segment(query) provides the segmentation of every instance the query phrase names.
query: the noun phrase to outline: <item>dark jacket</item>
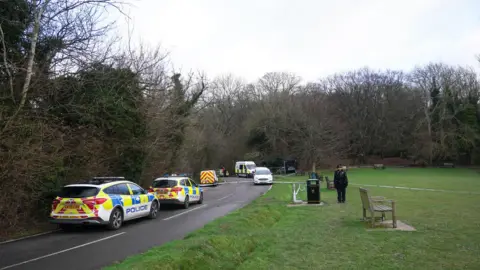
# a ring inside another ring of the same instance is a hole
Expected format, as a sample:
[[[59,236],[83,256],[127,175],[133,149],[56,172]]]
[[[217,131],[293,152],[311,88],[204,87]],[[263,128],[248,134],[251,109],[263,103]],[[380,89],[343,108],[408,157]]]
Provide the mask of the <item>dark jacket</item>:
[[[336,170],[334,173],[334,184],[335,188],[344,188],[348,187],[348,178],[346,172],[342,170]]]

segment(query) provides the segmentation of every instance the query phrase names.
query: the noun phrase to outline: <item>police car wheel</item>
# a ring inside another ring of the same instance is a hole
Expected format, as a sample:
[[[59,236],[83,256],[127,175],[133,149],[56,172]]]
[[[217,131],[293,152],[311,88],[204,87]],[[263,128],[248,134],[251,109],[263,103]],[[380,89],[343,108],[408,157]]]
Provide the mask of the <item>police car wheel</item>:
[[[189,207],[189,196],[186,196],[184,201],[183,208],[186,209]]]
[[[153,201],[151,205],[150,212],[148,217],[151,219],[155,219],[157,216],[158,210],[159,208],[158,203],[157,201]]]
[[[203,202],[203,191],[200,195],[200,200],[199,198],[198,204],[202,204]]]
[[[115,208],[111,213],[109,223],[107,227],[112,230],[116,230],[120,228],[122,226],[123,220],[123,216],[121,211],[119,208]]]

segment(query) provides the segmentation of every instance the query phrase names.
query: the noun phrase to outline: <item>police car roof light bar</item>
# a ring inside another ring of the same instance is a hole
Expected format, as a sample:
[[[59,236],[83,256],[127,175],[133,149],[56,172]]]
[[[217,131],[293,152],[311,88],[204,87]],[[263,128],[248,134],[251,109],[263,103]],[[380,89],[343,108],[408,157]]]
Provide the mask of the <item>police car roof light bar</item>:
[[[86,183],[97,184],[109,183],[110,182],[126,180],[125,179],[124,177],[94,177],[91,179],[86,181]]]
[[[167,173],[163,174],[163,177],[177,177],[182,176],[180,177],[185,177],[189,176],[189,173],[174,173],[168,174],[170,173]]]

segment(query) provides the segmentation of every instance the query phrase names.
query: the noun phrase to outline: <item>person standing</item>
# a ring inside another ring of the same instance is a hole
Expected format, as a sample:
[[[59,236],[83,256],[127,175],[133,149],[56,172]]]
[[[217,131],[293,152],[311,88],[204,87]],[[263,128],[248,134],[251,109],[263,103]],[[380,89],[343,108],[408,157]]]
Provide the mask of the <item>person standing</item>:
[[[337,191],[337,197],[338,203],[345,203],[346,197],[346,189],[348,186],[348,178],[346,172],[341,164],[337,165],[336,170],[334,173],[334,185]]]

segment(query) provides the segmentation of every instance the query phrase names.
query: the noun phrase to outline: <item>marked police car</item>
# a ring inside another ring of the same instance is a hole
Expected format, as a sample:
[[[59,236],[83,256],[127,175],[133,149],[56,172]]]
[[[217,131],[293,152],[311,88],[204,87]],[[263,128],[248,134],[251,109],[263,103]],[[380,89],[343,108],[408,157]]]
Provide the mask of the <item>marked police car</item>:
[[[92,224],[105,225],[110,229],[115,230],[120,228],[124,221],[130,220],[147,216],[152,219],[156,219],[159,208],[159,203],[155,196],[131,181],[127,181],[122,177],[96,177],[82,184],[75,184],[64,186],[52,204],[52,210],[49,219],[51,223],[59,224],[64,229],[68,228],[72,225],[80,225]]]
[[[150,186],[149,192],[155,194],[156,197],[161,204],[178,204],[183,205],[183,208],[188,208],[191,202],[195,202],[199,204],[203,204],[203,189],[188,177],[184,176],[167,176],[163,177],[157,178],[153,181],[151,188]]]

